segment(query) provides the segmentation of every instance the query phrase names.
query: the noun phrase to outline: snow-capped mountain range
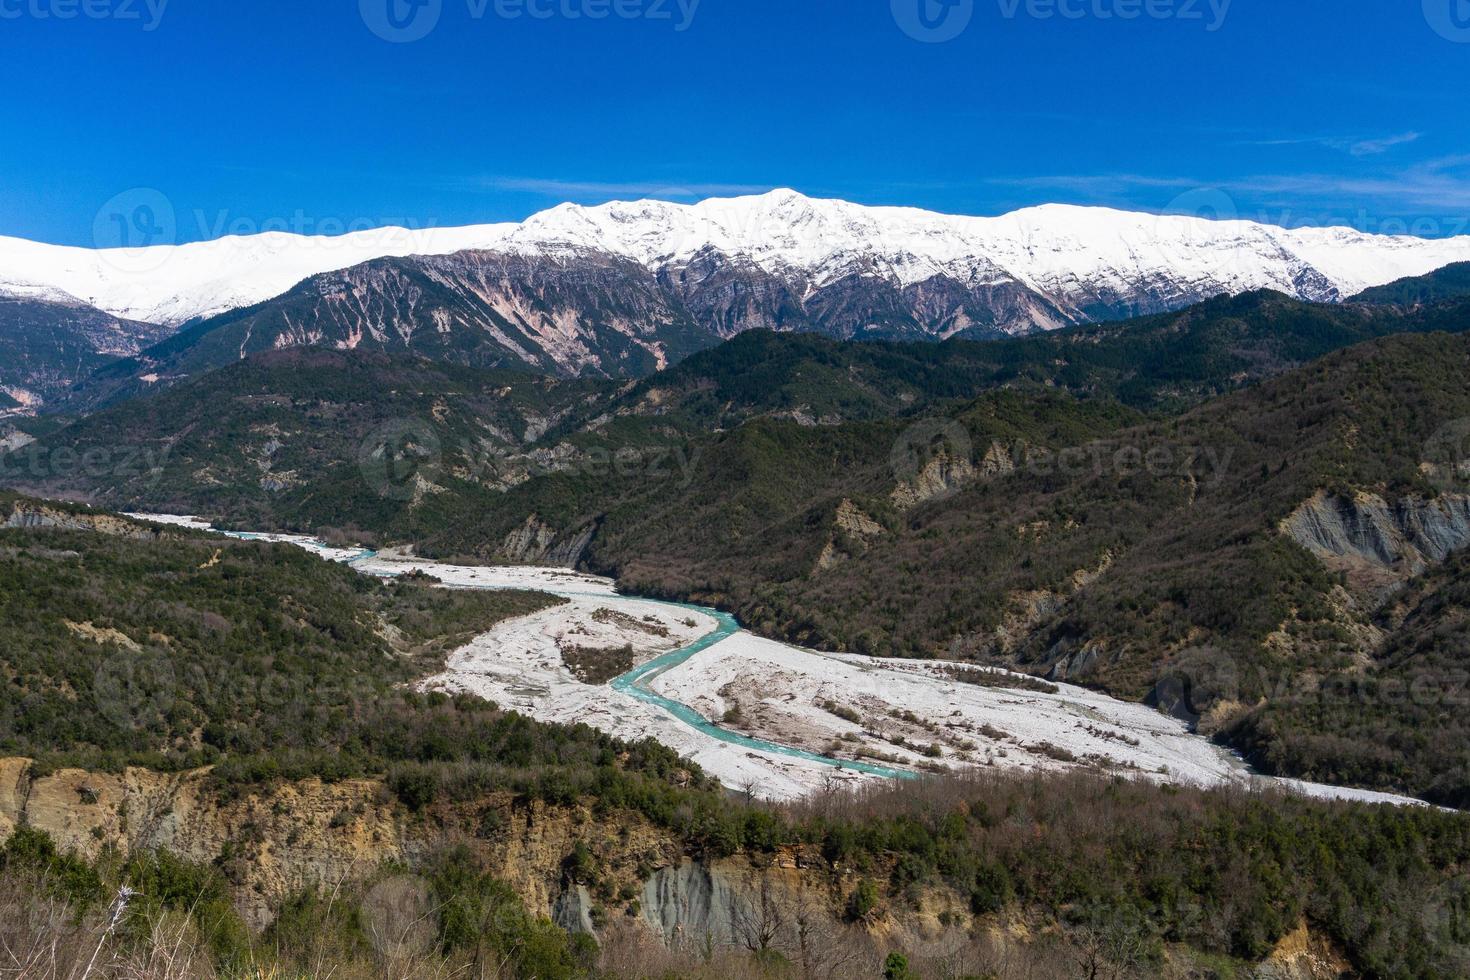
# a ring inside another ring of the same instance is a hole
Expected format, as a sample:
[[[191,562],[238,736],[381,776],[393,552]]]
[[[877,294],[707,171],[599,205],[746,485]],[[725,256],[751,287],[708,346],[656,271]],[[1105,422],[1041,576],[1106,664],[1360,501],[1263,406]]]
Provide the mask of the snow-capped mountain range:
[[[863,335],[870,319],[892,334],[893,309],[874,315],[851,302],[852,286],[872,285],[900,300],[917,331],[941,338],[975,328],[1018,333],[1092,320],[1167,310],[1220,293],[1272,288],[1304,299],[1334,301],[1374,286],[1470,259],[1470,237],[1436,240],[1372,235],[1343,228],[1292,230],[1246,221],[1151,215],[1100,208],[1047,205],[990,218],[947,215],[902,207],[869,207],[781,190],[758,196],[710,200],[690,205],[653,201],[553,208],[520,223],[415,230],[385,228],[328,238],[271,233],[174,246],[100,250],[58,246],[0,237],[0,288],[59,291],[119,318],[173,326],[273,299],[310,277],[389,257],[442,256],[473,249],[567,264],[587,255],[632,261],[663,281],[715,278],[724,292],[748,290],[754,278],[804,309],[840,284],[844,318],[830,333]],[[719,336],[760,321],[715,324]]]

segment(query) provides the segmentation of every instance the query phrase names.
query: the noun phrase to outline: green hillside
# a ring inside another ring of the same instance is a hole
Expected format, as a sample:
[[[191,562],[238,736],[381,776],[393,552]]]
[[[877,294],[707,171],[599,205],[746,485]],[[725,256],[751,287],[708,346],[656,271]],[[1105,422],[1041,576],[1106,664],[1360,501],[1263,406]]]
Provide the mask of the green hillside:
[[[1450,265],[1424,276],[1407,278],[1366,290],[1354,297],[1355,302],[1382,304],[1393,304],[1405,307],[1417,307],[1470,296],[1470,263],[1463,262]]]

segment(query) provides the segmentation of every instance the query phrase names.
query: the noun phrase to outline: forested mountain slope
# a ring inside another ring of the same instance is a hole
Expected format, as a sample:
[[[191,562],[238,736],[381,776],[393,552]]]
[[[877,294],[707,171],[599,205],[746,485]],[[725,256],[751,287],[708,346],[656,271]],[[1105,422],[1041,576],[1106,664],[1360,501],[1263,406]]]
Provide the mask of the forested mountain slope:
[[[530,594],[446,592],[418,579],[382,584],[288,546],[226,540],[12,496],[0,503],[0,635],[22,640],[7,652],[0,746],[41,760],[0,759],[15,790],[0,797],[0,935],[9,945],[80,965],[104,947],[108,960],[173,957],[173,975],[206,977],[247,964],[368,976],[408,961],[423,970],[507,969],[517,977],[629,976],[652,955],[679,975],[721,977],[767,969],[774,957],[875,971],[896,952],[920,976],[940,976],[955,963],[1065,976],[1079,961],[1122,973],[1280,968],[1315,960],[1373,977],[1453,975],[1466,964],[1460,921],[1470,837],[1464,817],[1423,808],[1377,807],[1078,775],[1021,779],[987,775],[914,783],[776,809],[731,798],[657,744],[622,744],[584,728],[539,724],[470,697],[414,696],[397,684],[426,672],[460,636],[555,600]],[[671,911],[684,878],[710,881],[709,921],[728,931],[704,950],[650,948],[638,922],[644,901]],[[424,942],[385,949],[381,936],[406,911]],[[136,892],[113,930],[102,923],[123,884]]]
[[[287,527],[386,543],[410,542],[429,556],[577,564],[619,576],[627,589],[718,603],[766,634],[839,651],[984,659],[1093,684],[1129,698],[1153,698],[1231,739],[1276,771],[1409,791],[1456,803],[1467,797],[1454,737],[1425,742],[1424,731],[1457,732],[1455,718],[1371,704],[1381,740],[1410,739],[1402,748],[1374,754],[1339,703],[1283,710],[1283,700],[1340,680],[1405,677],[1403,630],[1435,629],[1455,607],[1452,591],[1416,592],[1466,543],[1456,428],[1470,411],[1460,379],[1470,365],[1464,336],[1419,331],[1470,326],[1459,302],[1414,308],[1312,305],[1268,293],[1213,301],[1176,315],[997,343],[928,345],[842,344],[807,336],[749,333],[645,382],[553,381],[358,352],[274,351],[81,421],[4,458],[11,484],[135,509],[186,510],[256,528]],[[142,468],[56,471],[100,446],[136,448]],[[1426,667],[1431,685],[1446,682],[1440,659]],[[1312,358],[1362,338],[1392,333],[1323,358]]]

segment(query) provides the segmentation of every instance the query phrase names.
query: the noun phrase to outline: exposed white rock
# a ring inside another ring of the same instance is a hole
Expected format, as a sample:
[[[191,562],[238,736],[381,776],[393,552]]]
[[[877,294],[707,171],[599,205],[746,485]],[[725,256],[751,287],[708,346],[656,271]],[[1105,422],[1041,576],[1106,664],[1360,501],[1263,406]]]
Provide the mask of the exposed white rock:
[[[961,683],[948,672],[976,665],[825,654],[771,641],[740,631],[653,680],[655,692],[692,707],[716,723],[738,704],[740,721],[726,726],[757,739],[849,759],[859,755],[903,769],[989,767],[1025,771],[1057,771],[1085,768],[1166,782],[1210,786],[1233,782],[1277,786],[1319,797],[1397,803],[1419,802],[1390,794],[1251,776],[1239,759],[1154,709],[1062,683],[1054,693]],[[355,564],[363,572],[389,575],[417,568],[455,587],[531,587],[570,597],[569,604],[501,625],[452,655],[445,673],[424,683],[427,688],[469,691],[544,721],[587,724],[625,739],[654,738],[692,759],[727,786],[776,799],[797,797],[836,783],[877,777],[731,744],[710,737],[657,708],[603,685],[581,684],[562,662],[559,643],[570,636],[580,644],[611,647],[630,643],[643,661],[709,633],[714,620],[679,606],[617,595],[611,580],[548,568],[472,568],[375,557]],[[668,640],[654,641],[642,631],[597,621],[594,613],[609,608],[639,620],[651,615],[670,630]],[[848,721],[830,707],[857,713],[859,721]],[[942,753],[937,759],[925,753],[932,744]]]
[[[828,654],[783,644],[740,631],[704,649],[651,681],[652,690],[719,723],[738,705],[738,718],[724,727],[765,742],[851,760],[858,755],[901,771],[986,767],[1022,771],[1061,771],[1080,768],[1179,784],[1210,786],[1234,783],[1277,787],[1318,797],[1419,805],[1420,801],[1383,793],[1252,776],[1237,758],[1152,708],[1060,683],[1054,692],[963,683],[953,673],[976,665]],[[548,723],[584,723],[628,741],[651,737],[689,758],[729,787],[773,799],[791,799],[840,783],[880,777],[718,739],[657,707],[606,685],[581,683],[562,660],[563,643],[605,649],[632,646],[637,663],[682,648],[715,630],[716,619],[689,607],[618,595],[612,580],[556,568],[455,566],[403,557],[331,549],[303,535],[260,535],[262,539],[294,543],[339,561],[355,557],[354,567],[367,574],[394,576],[417,570],[439,578],[447,587],[535,589],[566,597],[568,603],[502,624],[450,655],[445,672],[421,683],[427,689],[470,692]],[[191,518],[148,518],[207,528]]]

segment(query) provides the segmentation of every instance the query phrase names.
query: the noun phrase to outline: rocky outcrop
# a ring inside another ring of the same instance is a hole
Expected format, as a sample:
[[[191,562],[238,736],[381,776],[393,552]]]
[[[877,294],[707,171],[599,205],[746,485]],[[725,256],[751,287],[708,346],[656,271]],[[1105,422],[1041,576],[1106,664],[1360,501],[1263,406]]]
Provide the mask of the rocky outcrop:
[[[833,521],[833,531],[817,561],[817,570],[824,570],[840,563],[852,549],[863,550],[865,541],[886,534],[886,528],[863,511],[848,499],[843,499],[835,510]]]
[[[890,500],[899,511],[906,511],[932,500],[951,495],[974,481],[979,471],[970,459],[944,453],[931,460],[911,479],[901,482],[891,493]]]
[[[530,515],[523,524],[506,537],[499,550],[501,557],[512,562],[560,566],[569,568],[576,567],[590,545],[596,531],[596,525],[590,524],[576,531],[563,535],[534,515]]]
[[[891,503],[901,511],[907,511],[929,501],[951,495],[978,479],[989,479],[1013,473],[1018,466],[1011,450],[998,441],[991,444],[977,466],[970,458],[945,452],[934,457],[914,476],[899,483],[890,496]]]
[[[979,469],[979,475],[986,478],[1005,475],[1015,471],[1016,465],[1012,452],[999,442],[992,442],[981,462]]]
[[[856,922],[844,912],[862,877],[849,869],[832,869],[814,852],[794,848],[758,861],[741,856],[711,861],[686,861],[659,870],[646,882],[640,899],[642,923],[657,934],[668,948],[700,953],[725,948],[748,950],[770,947],[815,966],[824,960],[835,969],[813,971],[812,975],[875,975],[886,951],[903,948],[924,975],[950,975],[954,959],[980,935],[981,921],[971,913],[968,897],[944,886],[909,890],[902,900],[886,900]],[[1003,945],[1017,939],[990,927]],[[848,974],[835,967],[837,962],[846,962]],[[874,964],[871,974],[862,968],[865,962]]]
[[[592,914],[595,904],[587,886],[575,884],[567,887],[553,904],[552,920],[559,926],[569,932],[576,933],[595,934],[596,930]]]
[[[115,628],[99,628],[90,622],[78,623],[63,619],[63,625],[76,636],[82,640],[101,645],[116,645],[134,653],[142,653],[142,647],[130,637]]]
[[[1283,521],[1281,530],[1324,562],[1331,570],[1346,572],[1351,586],[1381,596],[1470,544],[1470,495],[1445,494],[1433,499],[1406,497],[1390,502],[1378,494],[1362,492],[1351,495],[1318,492]]]
[[[864,538],[881,535],[885,532],[885,528],[855,505],[851,500],[845,499],[838,505],[834,518],[835,528],[853,537]]]
[[[950,642],[948,657],[955,660],[979,660],[1007,657],[1017,664],[1018,652],[1065,609],[1071,598],[1089,586],[1111,568],[1115,559],[1112,551],[1104,551],[1095,567],[1075,570],[1064,586],[1052,589],[1017,590],[1008,594],[1000,621],[993,629],[960,636]],[[1104,652],[1100,645],[1093,643],[1076,650],[1065,644],[1050,648],[1040,662],[1049,665],[1049,679],[1060,680],[1086,675]],[[1040,524],[1020,529],[1022,538],[1045,531]]]
[[[238,883],[237,902],[247,921],[262,927],[271,920],[274,903],[301,888],[367,875],[384,862],[403,859],[423,844],[412,840],[402,814],[377,782],[362,780],[325,784],[313,779],[227,800],[215,793],[206,770],[171,775],[131,767],[118,775],[67,769],[36,777],[27,759],[0,759],[0,839],[22,822],[49,834],[59,847],[95,860],[107,847],[122,855],[164,849],[194,863],[222,863],[227,874]]]
[[[669,946],[696,945],[708,939],[716,946],[734,945],[739,942],[736,919],[738,907],[742,906],[751,898],[749,885],[727,871],[702,862],[686,861],[678,865],[657,871],[644,886],[641,901],[644,920],[661,935]]]
[[[0,759],[0,844],[22,823],[47,833],[62,849],[95,861],[107,849],[123,855],[163,849],[191,862],[218,865],[235,885],[237,906],[257,929],[268,925],[280,901],[302,889],[370,878],[389,865],[411,868],[449,842],[468,843],[485,869],[513,887],[527,905],[573,931],[592,932],[608,921],[639,921],[671,943],[712,941],[716,946],[744,946],[751,931],[780,918],[783,929],[795,928],[792,910],[799,908],[831,929],[839,927],[845,892],[856,886],[856,876],[832,872],[816,853],[783,852],[756,864],[742,856],[709,863],[693,861],[669,834],[632,813],[595,817],[582,807],[558,807],[497,792],[465,804],[436,806],[422,816],[407,812],[378,780],[349,780],[327,785],[314,779],[240,791],[215,786],[208,770],[165,774],[132,767],[117,775],[70,769],[38,774],[29,759]],[[568,879],[566,860],[578,848],[590,855],[598,883],[593,887]],[[944,892],[944,903],[959,906],[963,900]]]
[[[1099,642],[1076,643],[1070,637],[1048,649],[1047,655],[1053,664],[1044,676],[1050,681],[1079,684],[1085,683],[1088,676],[1106,657],[1107,649]]]
[[[379,780],[350,780],[327,784],[315,778],[229,793],[214,783],[208,770],[166,774],[131,767],[119,775],[68,769],[38,775],[29,759],[0,759],[0,844],[22,823],[47,833],[60,848],[94,860],[108,848],[122,855],[162,849],[194,863],[219,865],[236,886],[236,903],[247,922],[260,929],[270,922],[280,901],[299,890],[369,878],[387,863],[411,866],[450,841],[469,840],[486,869],[512,886],[531,909],[590,930],[596,899],[584,889],[566,881],[563,863],[579,842],[595,856],[601,878],[623,892],[636,893],[650,867],[674,866],[683,854],[667,835],[630,813],[615,820],[593,820],[585,810],[516,800],[510,793],[490,794],[469,804],[443,807],[420,817],[406,811]]]
[[[163,536],[164,531],[106,513],[95,513],[48,505],[37,501],[17,500],[7,514],[1,509],[4,518],[0,522],[0,527],[11,529],[44,529],[48,528],[86,531],[139,540],[151,540]]]
[[[863,874],[825,862],[817,845],[778,849],[775,853],[710,860],[692,860],[669,834],[632,813],[596,814],[584,807],[556,807],[503,792],[410,815],[377,780],[351,780],[327,786],[316,779],[228,793],[214,786],[207,770],[170,774],[130,768],[116,775],[69,769],[40,775],[28,759],[0,759],[0,844],[22,823],[47,833],[63,849],[94,860],[107,849],[122,856],[158,848],[193,862],[217,864],[234,885],[237,905],[250,925],[268,926],[280,901],[298,889],[375,879],[361,911],[369,919],[411,910],[415,920],[432,916],[433,896],[413,868],[446,844],[469,846],[481,867],[510,885],[527,905],[568,929],[625,941],[630,930],[650,941],[698,955],[766,947],[834,968],[818,975],[872,976],[888,951],[902,948],[925,975],[945,970],[982,945],[991,959],[1015,953],[1023,963],[1035,932],[1021,919],[976,918],[966,894],[943,885],[906,889],[901,900],[890,895],[859,922],[849,922],[845,909]],[[1339,951],[1304,925],[1284,938],[1254,976],[1294,980],[1328,980],[1351,969]],[[591,886],[568,880],[567,858],[576,848],[591,856],[597,881]],[[875,867],[866,874],[881,881],[888,871]]]
[[[0,840],[6,840],[14,830],[21,817],[25,813],[30,789],[30,761],[23,759],[0,759]]]
[[[1255,971],[1254,976],[1261,980],[1334,980],[1354,974],[1352,966],[1343,953],[1326,938],[1311,931],[1307,923],[1303,922],[1297,929],[1282,938],[1266,962]]]
[[[0,426],[0,455],[20,449],[35,442],[35,438],[30,435],[12,427]],[[3,411],[0,411],[0,416],[3,416]]]

